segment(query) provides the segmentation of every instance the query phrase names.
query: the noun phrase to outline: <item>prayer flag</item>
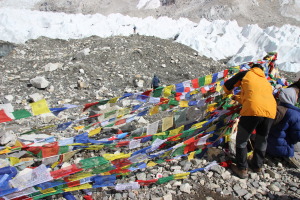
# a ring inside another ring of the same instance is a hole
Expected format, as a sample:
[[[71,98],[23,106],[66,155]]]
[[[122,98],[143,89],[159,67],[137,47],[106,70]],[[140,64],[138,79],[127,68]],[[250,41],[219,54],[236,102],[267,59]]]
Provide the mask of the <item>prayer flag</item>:
[[[30,103],[30,105],[32,109],[32,111],[34,115],[38,115],[46,113],[50,113],[51,112],[48,107],[47,103],[45,99],[42,99],[42,100],[32,103]]]
[[[26,118],[32,116],[30,112],[24,109],[19,109],[21,110],[15,110],[13,113],[15,119],[19,119]]]
[[[3,109],[1,110],[0,111],[0,123],[11,121],[13,120],[9,117],[7,115]]]
[[[162,119],[162,131],[165,131],[172,127],[173,127],[173,116],[169,116]]]
[[[157,121],[153,123],[148,125],[147,128],[147,135],[155,135],[153,134],[157,133],[159,122],[160,121]]]

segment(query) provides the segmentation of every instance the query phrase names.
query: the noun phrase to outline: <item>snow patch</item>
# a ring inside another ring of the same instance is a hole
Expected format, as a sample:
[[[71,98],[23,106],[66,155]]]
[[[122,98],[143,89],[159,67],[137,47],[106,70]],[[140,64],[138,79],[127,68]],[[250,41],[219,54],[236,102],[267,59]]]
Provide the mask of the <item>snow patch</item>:
[[[138,9],[154,9],[159,8],[161,4],[160,1],[161,0],[140,0],[137,6]]]

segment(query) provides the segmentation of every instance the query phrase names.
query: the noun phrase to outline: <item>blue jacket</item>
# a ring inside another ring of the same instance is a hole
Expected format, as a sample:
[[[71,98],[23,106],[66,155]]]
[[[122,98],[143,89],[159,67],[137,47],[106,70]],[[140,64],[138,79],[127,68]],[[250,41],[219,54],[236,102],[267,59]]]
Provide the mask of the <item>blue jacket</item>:
[[[285,114],[280,122],[276,123],[271,129],[269,134],[268,139],[267,153],[273,156],[284,157],[293,157],[294,155],[294,144],[295,144],[300,141],[300,109],[290,104],[283,103],[279,104],[287,109]]]

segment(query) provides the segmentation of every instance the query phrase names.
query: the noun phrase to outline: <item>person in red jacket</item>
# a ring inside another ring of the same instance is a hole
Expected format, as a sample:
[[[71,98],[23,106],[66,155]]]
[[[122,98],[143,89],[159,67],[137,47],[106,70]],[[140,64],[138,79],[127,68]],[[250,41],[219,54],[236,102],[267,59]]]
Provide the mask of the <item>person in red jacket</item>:
[[[273,90],[271,84],[267,80],[265,76],[263,67],[259,64],[254,64],[250,70],[240,72],[235,75],[224,83],[224,89],[225,93],[230,94],[235,87],[241,87],[241,91],[239,95],[234,96],[237,101],[242,104],[242,108],[240,112],[241,117],[238,126],[236,141],[236,164],[232,164],[232,171],[240,178],[248,178],[247,147],[247,143],[252,133],[256,128],[256,133],[253,157],[250,164],[253,171],[260,172],[262,167],[266,151],[268,134],[276,114],[276,102],[273,94]]]

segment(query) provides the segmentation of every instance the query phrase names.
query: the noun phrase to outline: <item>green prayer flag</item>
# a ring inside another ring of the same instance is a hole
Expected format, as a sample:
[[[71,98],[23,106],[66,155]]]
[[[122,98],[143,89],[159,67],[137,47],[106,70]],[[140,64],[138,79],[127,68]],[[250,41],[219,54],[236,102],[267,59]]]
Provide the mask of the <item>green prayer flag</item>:
[[[69,152],[69,146],[59,146],[59,155],[62,154]]]
[[[184,153],[184,149],[186,145],[184,145],[178,148],[172,153],[172,157],[176,157],[177,156],[185,154]]]
[[[104,105],[110,101],[108,100],[103,100],[99,101],[100,102],[96,105]]]
[[[170,106],[167,104],[164,104],[160,105],[160,107],[162,110],[163,111],[167,110]]]
[[[172,180],[174,180],[174,176],[172,175],[170,176],[157,179],[159,180],[155,183],[159,184],[163,184],[168,182]]]
[[[160,97],[162,93],[162,90],[165,88],[163,87],[159,87],[155,89],[152,94],[153,97]]]
[[[106,118],[110,116],[115,114],[117,111],[118,110],[114,110],[109,112],[108,112],[104,114],[104,118]]]
[[[12,112],[15,119],[19,119],[26,118],[32,116],[30,112],[24,109],[19,109],[21,110],[16,110],[13,112]]]
[[[80,159],[81,166],[82,168],[87,169],[102,165],[107,164],[108,162],[105,158],[101,157],[92,157],[90,158],[85,159],[81,160]]]
[[[175,106],[179,105],[179,102],[177,100],[173,99],[172,99],[167,103],[170,105]]]
[[[200,87],[204,86],[205,82],[205,75],[204,77],[200,77],[198,82]]]

